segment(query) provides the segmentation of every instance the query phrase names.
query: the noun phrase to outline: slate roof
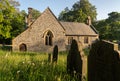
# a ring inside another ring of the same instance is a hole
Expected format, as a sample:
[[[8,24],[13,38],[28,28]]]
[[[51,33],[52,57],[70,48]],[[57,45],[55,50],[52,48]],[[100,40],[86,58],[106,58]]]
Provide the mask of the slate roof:
[[[79,35],[86,36],[84,35],[90,36],[88,35],[92,36],[94,35],[94,36],[98,35],[94,29],[95,28],[91,28],[93,27],[87,25],[83,23],[73,22],[60,22],[64,28],[65,30],[66,35],[72,35],[72,36],[76,35],[81,36]]]

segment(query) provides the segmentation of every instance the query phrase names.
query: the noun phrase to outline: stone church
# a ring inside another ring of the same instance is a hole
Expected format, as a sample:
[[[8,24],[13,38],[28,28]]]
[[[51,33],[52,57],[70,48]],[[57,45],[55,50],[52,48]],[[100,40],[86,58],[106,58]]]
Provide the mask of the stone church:
[[[98,34],[96,30],[91,24],[91,21],[89,16],[87,22],[87,24],[83,23],[73,22],[66,22],[58,21],[57,19],[50,9],[48,7],[36,20],[32,21],[32,17],[31,12],[32,14],[32,8],[28,8],[28,18],[27,20],[28,24],[28,28],[23,32],[12,40],[12,47],[13,51],[24,51],[41,52],[50,52],[52,51],[54,46],[57,45],[59,50],[60,51],[64,51],[69,49],[72,39],[75,39],[77,41],[81,48],[84,48],[88,46],[97,39],[98,39]]]

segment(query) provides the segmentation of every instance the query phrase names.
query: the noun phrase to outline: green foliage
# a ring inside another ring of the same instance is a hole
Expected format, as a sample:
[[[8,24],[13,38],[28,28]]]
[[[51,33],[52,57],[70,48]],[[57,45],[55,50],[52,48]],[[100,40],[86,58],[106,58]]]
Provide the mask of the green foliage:
[[[0,27],[0,36],[3,36],[5,38],[10,38],[10,33],[9,33],[12,28],[11,23],[12,17],[13,19],[14,8],[11,6],[9,4],[7,0],[2,0],[0,4],[1,5],[1,9],[0,16],[1,14],[0,19],[1,19],[0,22],[1,20],[0,24],[1,22]]]
[[[17,10],[17,7],[20,5],[19,2],[18,2],[14,0],[1,0],[0,3],[0,43],[5,43],[10,44],[12,39],[18,35],[26,29],[25,17],[27,16],[26,12],[24,10],[20,12],[20,11]],[[32,12],[33,16],[33,19],[36,19],[40,14],[41,13],[37,10],[33,9],[33,14]]]
[[[17,7],[21,5],[20,4],[18,1],[14,0],[8,0],[8,2],[9,2],[11,6]]]
[[[96,19],[96,14],[97,16],[95,5],[94,7],[91,3],[90,4],[88,0],[81,0],[77,2],[76,2],[73,6],[71,10],[70,10],[66,7],[60,14],[58,18],[59,20],[64,21],[80,22],[86,22],[86,19],[89,15],[94,22]]]
[[[11,38],[13,38],[20,34],[21,32],[25,30],[26,25],[25,22],[25,16],[23,15],[26,15],[21,12],[21,13],[16,12],[15,14],[14,12],[14,18],[11,22],[11,24],[12,28],[10,32],[11,36]]]
[[[101,39],[114,40],[119,40],[120,38],[120,32],[119,34],[120,30],[120,13],[116,12],[112,12],[108,14],[109,16],[107,19],[99,21],[94,24],[96,28],[99,32],[100,36]]]
[[[10,40],[16,36],[21,32],[24,30],[25,25],[24,21],[25,23],[25,20],[24,15],[23,15],[19,12],[16,10],[14,6],[11,6],[12,3],[8,3],[12,1],[8,0],[10,1],[6,0],[1,0],[0,5],[1,10],[0,11],[0,41],[3,41],[1,42],[0,43],[6,42],[4,41],[9,40],[10,43]]]
[[[87,48],[83,49],[85,55],[88,56],[89,54],[90,48]]]
[[[32,9],[32,15],[34,20],[38,18],[40,15],[41,14],[40,11],[36,10],[37,9]]]

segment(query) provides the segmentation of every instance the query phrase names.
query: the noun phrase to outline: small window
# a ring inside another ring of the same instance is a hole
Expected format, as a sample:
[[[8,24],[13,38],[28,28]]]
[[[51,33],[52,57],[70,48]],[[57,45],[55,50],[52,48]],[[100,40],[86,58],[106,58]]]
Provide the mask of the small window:
[[[52,45],[53,37],[53,35],[51,31],[48,31],[45,38],[45,45],[53,46]]]
[[[71,44],[73,39],[73,37],[68,37],[68,44]]]
[[[84,43],[88,43],[88,37],[84,37]]]

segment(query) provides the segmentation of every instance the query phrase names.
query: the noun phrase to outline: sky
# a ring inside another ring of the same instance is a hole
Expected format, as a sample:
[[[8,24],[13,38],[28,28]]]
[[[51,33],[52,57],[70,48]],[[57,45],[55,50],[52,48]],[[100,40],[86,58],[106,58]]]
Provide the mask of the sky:
[[[27,12],[28,7],[31,7],[40,11],[41,12],[42,12],[48,7],[50,8],[57,18],[59,14],[63,9],[64,11],[64,8],[69,7],[67,8],[71,9],[73,4],[78,1],[80,0],[17,0],[15,1],[19,1],[20,5],[20,10],[25,10]],[[89,0],[90,3],[96,7],[97,12],[98,16],[97,14],[97,20],[106,19],[108,17],[108,13],[110,13],[114,11],[115,12],[119,12],[120,14],[120,0]]]

